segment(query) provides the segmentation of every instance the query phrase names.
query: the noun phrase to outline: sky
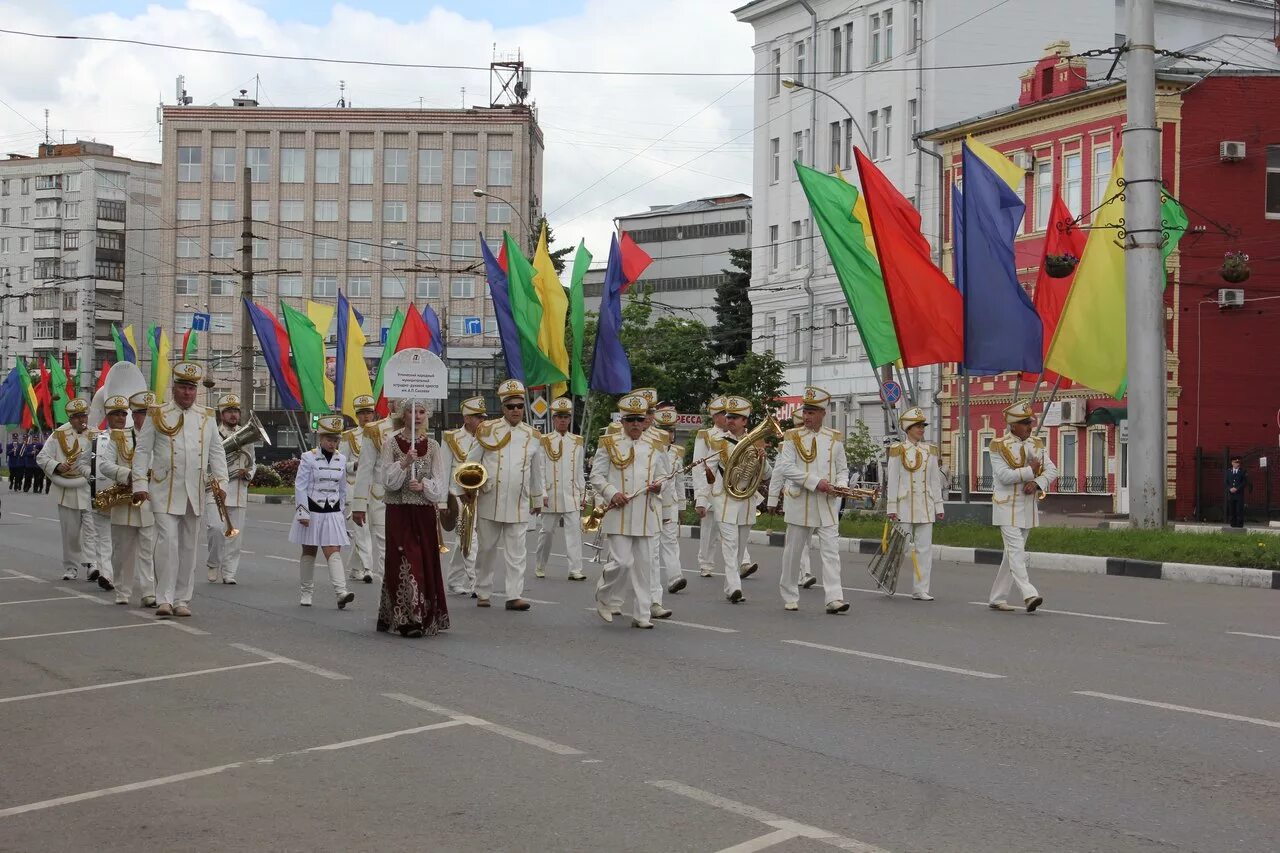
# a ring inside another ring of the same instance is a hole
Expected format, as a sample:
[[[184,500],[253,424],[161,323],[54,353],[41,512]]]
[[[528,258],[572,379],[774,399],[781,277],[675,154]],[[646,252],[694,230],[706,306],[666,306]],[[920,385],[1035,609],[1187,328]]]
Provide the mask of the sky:
[[[165,44],[349,59],[487,66],[494,52],[520,51],[533,72],[532,98],[547,144],[543,196],[558,245],[576,244],[581,237],[597,258],[606,256],[612,218],[660,204],[751,190],[752,28],[735,21],[726,0],[652,0],[643,4],[603,0],[435,0],[354,0],[338,4],[305,0],[55,0],[43,4],[0,2],[0,27],[31,32],[135,38]],[[349,100],[358,107],[485,105],[489,96],[489,71],[413,70],[220,56],[138,46],[36,39],[0,33],[0,153],[32,153],[44,137],[44,110],[48,108],[50,136],[56,141],[80,138],[113,144],[120,155],[159,161],[157,105],[175,103],[175,78],[182,74],[195,104],[226,103],[242,88],[258,93],[262,104],[282,107],[334,105],[344,80]],[[635,77],[555,74],[540,69],[719,72],[738,76]]]

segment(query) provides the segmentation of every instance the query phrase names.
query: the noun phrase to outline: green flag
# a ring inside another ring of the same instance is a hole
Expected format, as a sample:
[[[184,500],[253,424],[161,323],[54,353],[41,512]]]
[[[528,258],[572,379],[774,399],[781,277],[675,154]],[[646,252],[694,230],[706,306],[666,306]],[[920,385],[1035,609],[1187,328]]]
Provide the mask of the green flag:
[[[572,350],[570,356],[570,391],[572,395],[585,397],[588,392],[588,382],[583,365],[584,329],[585,325],[584,278],[592,260],[592,255],[585,249],[585,241],[580,241],[574,259],[569,298],[570,304],[570,326],[572,338]]]
[[[302,395],[303,410],[315,414],[328,414],[331,410],[326,397],[324,384],[325,374],[325,358],[323,337],[305,313],[297,310],[282,302],[281,307]]]
[[[48,356],[47,361],[49,366],[51,381],[50,385],[51,391],[51,405],[55,423],[60,425],[67,422],[68,418],[66,411],[67,397],[67,376],[60,361],[52,356]]]
[[[843,180],[797,164],[795,168],[805,193],[871,364],[877,367],[899,360],[900,352],[879,263],[868,247],[866,233],[854,210],[859,198],[858,190]]]
[[[386,363],[395,352],[405,320],[405,314],[401,308],[397,308],[393,316],[391,324],[388,330],[371,395],[380,402],[378,406],[382,406],[382,390],[384,378],[383,374]]]
[[[519,247],[509,233],[504,233],[508,263],[509,296],[513,318],[518,334],[526,387],[548,386],[558,382],[565,382],[568,378],[539,347],[539,334],[542,322],[543,309],[533,282],[535,273],[531,264],[521,253]]]

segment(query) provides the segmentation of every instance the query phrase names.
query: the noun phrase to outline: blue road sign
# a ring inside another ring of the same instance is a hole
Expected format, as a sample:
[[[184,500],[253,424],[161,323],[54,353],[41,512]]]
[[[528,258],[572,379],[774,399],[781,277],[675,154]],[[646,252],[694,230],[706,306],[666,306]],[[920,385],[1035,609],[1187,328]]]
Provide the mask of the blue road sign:
[[[380,334],[380,344],[385,346],[388,336],[389,330],[387,326],[382,326]]]
[[[198,332],[206,332],[210,329],[211,317],[210,313],[195,312],[192,317],[191,330]]]
[[[480,317],[464,317],[464,335],[481,335],[483,330],[482,325],[482,321]]]
[[[901,399],[902,393],[902,388],[897,382],[890,380],[883,383],[881,387],[880,394],[881,399],[886,403],[890,405],[894,405]]]

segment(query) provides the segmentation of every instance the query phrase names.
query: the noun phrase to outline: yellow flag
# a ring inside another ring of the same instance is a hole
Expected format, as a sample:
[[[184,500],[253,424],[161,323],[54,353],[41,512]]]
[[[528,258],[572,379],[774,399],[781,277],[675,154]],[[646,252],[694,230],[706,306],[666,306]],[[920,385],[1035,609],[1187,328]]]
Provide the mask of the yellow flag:
[[[862,227],[865,244],[872,257],[878,261],[878,254],[872,230],[864,194],[859,192],[852,211],[853,218],[857,220]],[[838,163],[835,167],[836,174],[839,179],[848,183]]]
[[[1020,191],[1024,188],[1026,177],[1026,172],[997,150],[979,141],[974,136],[968,135],[967,142],[969,149],[988,166],[1015,191]]]
[[[331,333],[331,326],[336,315],[336,306],[315,302],[308,299],[306,314],[322,337],[327,341]],[[336,411],[337,405],[334,399],[335,393],[334,383],[329,377],[326,369],[324,380],[325,401]]]
[[[544,222],[532,264],[535,274],[533,282],[543,309],[542,320],[538,336],[538,347],[547,357],[549,361],[565,375],[569,375],[569,360],[565,337],[566,320],[568,312],[568,296],[556,273],[547,245],[547,228]],[[568,383],[558,382],[549,390],[553,398],[564,394]]]

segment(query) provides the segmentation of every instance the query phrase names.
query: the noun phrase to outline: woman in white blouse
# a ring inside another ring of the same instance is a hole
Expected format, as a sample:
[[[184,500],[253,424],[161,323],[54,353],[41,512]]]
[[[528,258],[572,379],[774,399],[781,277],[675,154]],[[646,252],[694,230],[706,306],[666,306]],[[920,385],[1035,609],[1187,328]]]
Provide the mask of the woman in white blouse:
[[[343,609],[356,598],[347,588],[341,555],[342,548],[349,543],[343,512],[348,498],[345,479],[345,456],[337,450],[343,423],[342,415],[330,415],[319,418],[317,426],[319,447],[301,456],[295,480],[295,519],[289,534],[289,541],[303,547],[299,562],[300,604],[309,608],[312,604],[314,568],[318,550],[322,552],[328,569],[339,609]]]

